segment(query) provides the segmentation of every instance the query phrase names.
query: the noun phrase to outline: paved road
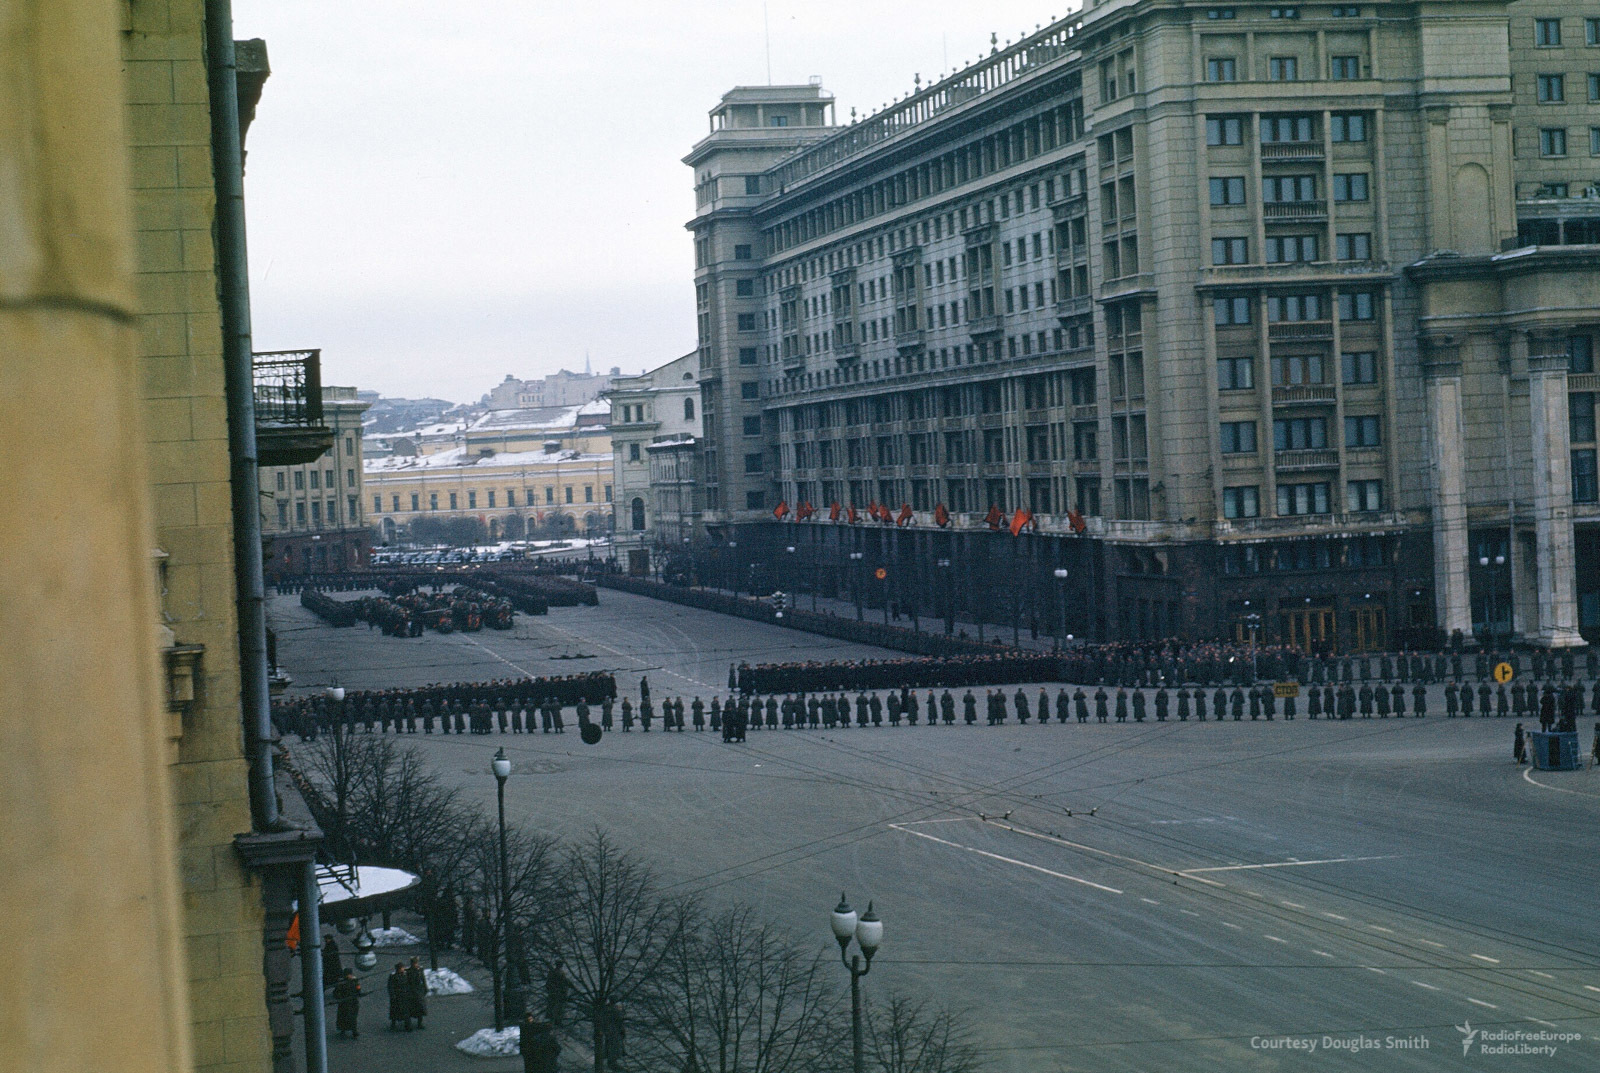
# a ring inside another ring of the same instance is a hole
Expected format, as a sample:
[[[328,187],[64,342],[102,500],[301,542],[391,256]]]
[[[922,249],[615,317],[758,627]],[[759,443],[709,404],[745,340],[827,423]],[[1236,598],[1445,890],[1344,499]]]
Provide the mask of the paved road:
[[[1464,1030],[1583,1033],[1548,1056],[1473,1058],[1549,1070],[1595,1069],[1600,1051],[1600,945],[1592,926],[1597,869],[1588,834],[1600,817],[1600,771],[1527,776],[1509,762],[1510,720],[1428,720],[978,726],[752,734],[748,746],[725,746],[711,734],[614,734],[590,749],[570,735],[413,738],[444,774],[492,804],[488,756],[503,743],[516,764],[507,799],[518,820],[571,836],[599,824],[654,862],[671,888],[747,902],[825,943],[826,914],[842,887],[856,901],[876,900],[887,942],[865,985],[869,996],[902,986],[972,1010],[994,1070],[1432,1070],[1459,1067]],[[516,632],[397,641],[363,630],[332,631],[304,620],[292,600],[275,601],[282,657],[301,681],[366,686],[485,676],[510,663],[537,675],[566,666],[615,668],[627,687],[648,667],[656,694],[717,691],[731,658],[828,658],[870,650],[610,592],[598,608],[561,609]],[[1316,1052],[1262,1049],[1261,1040],[1315,1041]],[[1343,1044],[1365,1039],[1366,1051],[1323,1050],[1325,1034]],[[1427,1050],[1388,1046],[1427,1039]]]

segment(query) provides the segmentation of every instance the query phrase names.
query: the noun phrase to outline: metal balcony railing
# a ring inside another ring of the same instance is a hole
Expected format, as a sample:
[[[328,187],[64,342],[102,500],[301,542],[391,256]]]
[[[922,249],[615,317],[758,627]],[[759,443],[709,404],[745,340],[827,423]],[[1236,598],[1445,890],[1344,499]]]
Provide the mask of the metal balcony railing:
[[[323,398],[320,369],[320,350],[258,352],[253,355],[253,384],[258,466],[296,465],[314,461],[332,447],[335,433],[324,424]]]

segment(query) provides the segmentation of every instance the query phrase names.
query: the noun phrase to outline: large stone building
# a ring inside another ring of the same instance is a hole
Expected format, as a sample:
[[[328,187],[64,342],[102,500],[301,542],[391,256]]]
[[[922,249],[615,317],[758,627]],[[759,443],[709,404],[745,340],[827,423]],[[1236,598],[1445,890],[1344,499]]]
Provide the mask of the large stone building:
[[[364,480],[371,522],[381,543],[450,543],[463,546],[475,543],[574,536],[601,538],[611,531],[614,493],[612,457],[609,452],[587,453],[563,449],[552,443],[547,450],[500,453],[462,448],[411,457],[397,455],[367,460]]]
[[[369,404],[359,398],[356,388],[330,386],[321,388],[321,426],[332,432],[332,444],[318,459],[294,465],[262,468],[261,475],[261,524],[271,571],[280,575],[349,570],[365,565],[369,535],[363,491],[363,416]]]
[[[503,381],[483,397],[482,403],[490,410],[523,409],[584,404],[597,399],[606,389],[610,380],[620,374],[620,368],[613,367],[609,374],[594,374],[586,364],[584,372],[577,373],[562,369],[556,373],[539,379],[519,380],[508,374]]]
[[[736,88],[712,111],[712,131],[686,159],[696,174],[695,251],[707,536],[755,560],[804,539],[818,585],[836,585],[853,551],[889,570],[883,594],[930,604],[956,600],[993,619],[1065,620],[1072,633],[1102,637],[1245,636],[1342,651],[1437,640],[1452,633],[1509,633],[1559,647],[1600,626],[1600,519],[1595,472],[1595,371],[1600,222],[1600,13],[1577,0],[1282,4],[1101,0],[849,126],[826,126],[831,100],[817,86]],[[831,505],[911,507],[907,525],[825,523]],[[816,507],[806,535],[774,532],[778,505]],[[1013,537],[996,516],[1030,523]]]
[[[637,376],[614,376],[605,397],[610,404],[610,422],[616,499],[621,508],[615,540],[616,554],[634,574],[649,574],[651,549],[669,540],[677,547],[685,530],[693,531],[694,498],[681,495],[684,486],[674,452],[699,453],[696,445],[701,429],[698,354],[691,353]]]

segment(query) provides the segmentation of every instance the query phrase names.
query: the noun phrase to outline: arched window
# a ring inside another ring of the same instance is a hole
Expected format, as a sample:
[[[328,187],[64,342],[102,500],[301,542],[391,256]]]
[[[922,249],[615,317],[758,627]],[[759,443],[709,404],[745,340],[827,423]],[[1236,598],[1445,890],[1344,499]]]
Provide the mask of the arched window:
[[[645,527],[645,510],[643,498],[636,497],[631,502],[631,526],[634,531],[643,531]]]
[[[684,398],[684,416],[685,420],[693,420],[695,416],[695,411],[694,400],[691,398]]]

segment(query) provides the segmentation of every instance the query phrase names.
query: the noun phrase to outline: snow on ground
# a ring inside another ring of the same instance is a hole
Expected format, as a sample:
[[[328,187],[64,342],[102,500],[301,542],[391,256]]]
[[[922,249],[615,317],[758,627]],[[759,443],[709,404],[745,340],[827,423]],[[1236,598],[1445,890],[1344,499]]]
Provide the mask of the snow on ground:
[[[471,984],[458,974],[447,968],[424,970],[429,993],[433,995],[454,995],[471,993],[474,989]]]
[[[423,941],[403,928],[397,926],[385,929],[381,928],[372,930],[371,934],[375,948],[409,946],[421,946]]]
[[[520,1027],[512,1026],[498,1032],[491,1028],[480,1029],[467,1038],[456,1043],[456,1048],[467,1054],[480,1057],[505,1057],[520,1055]]]

